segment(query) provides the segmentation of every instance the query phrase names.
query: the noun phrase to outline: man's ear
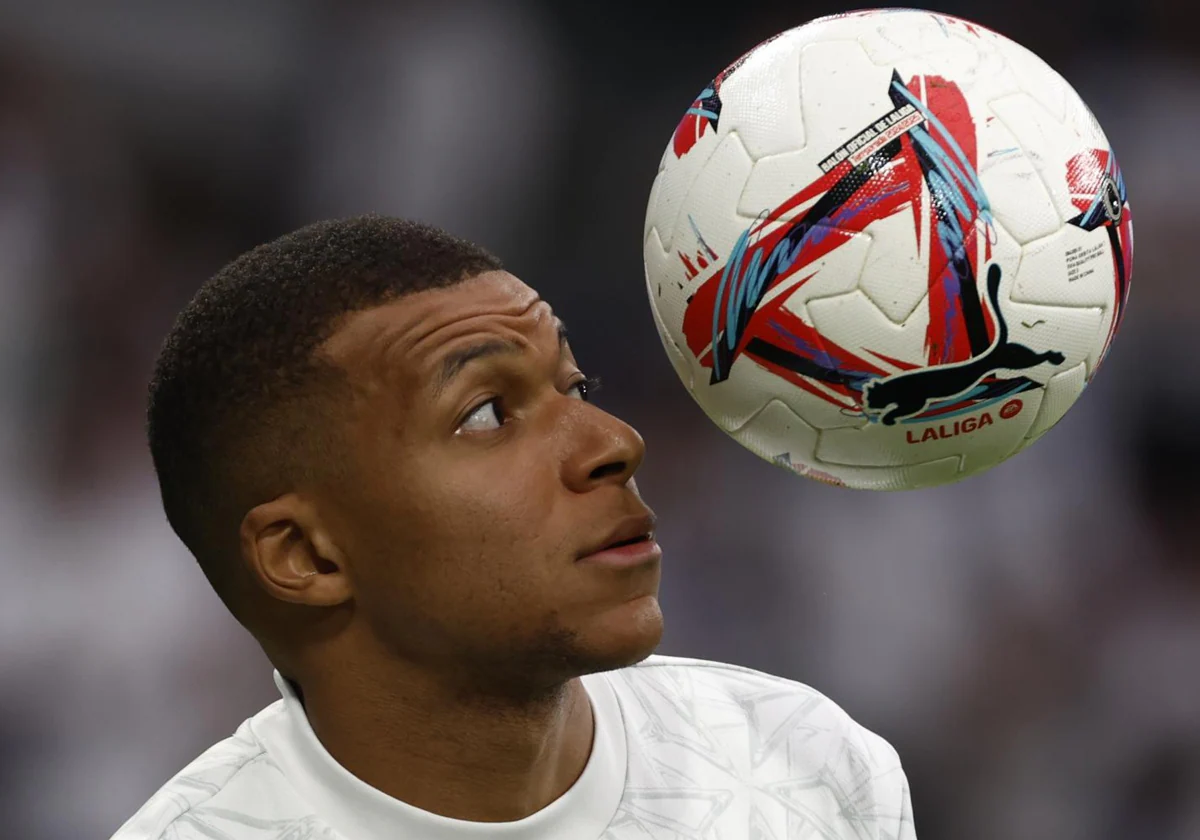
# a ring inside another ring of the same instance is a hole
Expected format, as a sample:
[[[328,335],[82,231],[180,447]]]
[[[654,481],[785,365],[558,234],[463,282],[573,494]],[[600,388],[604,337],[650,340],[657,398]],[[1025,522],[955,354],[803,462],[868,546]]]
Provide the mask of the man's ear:
[[[311,606],[336,606],[350,599],[352,593],[343,555],[310,502],[295,494],[286,494],[249,510],[239,528],[241,558],[254,583],[271,597],[286,602]]]

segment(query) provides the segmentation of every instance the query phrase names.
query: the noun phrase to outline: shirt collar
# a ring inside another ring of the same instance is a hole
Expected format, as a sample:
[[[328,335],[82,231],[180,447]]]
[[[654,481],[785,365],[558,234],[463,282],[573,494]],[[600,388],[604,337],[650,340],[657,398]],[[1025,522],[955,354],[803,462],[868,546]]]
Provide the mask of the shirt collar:
[[[627,760],[625,729],[615,691],[604,674],[592,674],[581,678],[595,715],[592,750],[584,770],[573,786],[558,799],[531,816],[515,822],[485,823],[452,819],[421,810],[369,786],[337,763],[315,736],[295,690],[277,670],[273,677],[283,699],[283,713],[262,719],[256,732],[270,756],[316,814],[350,840],[393,840],[397,837],[420,837],[424,840],[569,840],[596,840],[605,830],[615,815],[624,791]]]

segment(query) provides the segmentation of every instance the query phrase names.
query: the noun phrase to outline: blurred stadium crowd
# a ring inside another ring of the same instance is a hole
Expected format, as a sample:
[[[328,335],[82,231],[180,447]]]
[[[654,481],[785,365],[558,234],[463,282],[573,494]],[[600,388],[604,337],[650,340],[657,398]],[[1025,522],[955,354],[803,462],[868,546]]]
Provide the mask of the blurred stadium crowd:
[[[614,0],[602,4],[495,0],[203,0],[0,0],[0,754],[0,834],[24,840],[106,838],[169,776],[276,696],[267,661],[222,607],[163,519],[142,431],[147,372],[171,318],[204,278],[243,249],[313,219],[372,211],[419,217],[485,243],[549,299],[571,327],[577,357],[608,382],[598,402],[636,424],[649,444],[640,487],[663,519],[665,652],[731,661],[812,683],[897,746],[908,767],[921,840],[1195,840],[1200,837],[1200,551],[1197,547],[1200,292],[1193,210],[1200,187],[1200,11],[1168,0],[1024,0],[935,4],[1021,40],[1061,70],[1092,106],[1118,152],[1130,189],[1137,241],[1131,309],[1105,369],[1064,422],[1032,449],[988,474],[948,488],[898,495],[855,493],[800,480],[753,457],[709,425],[666,363],[645,304],[640,251],[645,200],[664,144],[696,91],[738,54],[774,32],[847,7],[809,1],[747,4]]]

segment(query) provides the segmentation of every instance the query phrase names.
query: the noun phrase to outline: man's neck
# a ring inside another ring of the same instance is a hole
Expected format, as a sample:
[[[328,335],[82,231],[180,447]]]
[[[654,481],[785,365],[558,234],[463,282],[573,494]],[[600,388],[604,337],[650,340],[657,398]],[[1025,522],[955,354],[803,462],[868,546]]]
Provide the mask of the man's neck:
[[[422,810],[456,819],[481,822],[516,821],[532,815],[563,795],[581,775],[591,752],[594,724],[591,706],[581,681],[575,678],[536,700],[523,703],[462,695],[410,673],[399,679],[369,683],[306,678],[302,701],[311,727],[327,751],[346,770],[378,790]]]

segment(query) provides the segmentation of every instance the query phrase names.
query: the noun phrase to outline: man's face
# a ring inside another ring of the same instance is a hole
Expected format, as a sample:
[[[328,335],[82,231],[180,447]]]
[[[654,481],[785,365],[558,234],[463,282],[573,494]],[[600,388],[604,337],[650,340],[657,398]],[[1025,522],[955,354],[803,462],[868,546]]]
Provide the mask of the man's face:
[[[423,292],[349,317],[325,345],[324,352],[346,371],[355,393],[347,433],[349,452],[344,477],[321,503],[330,512],[334,536],[346,557],[357,617],[390,652],[429,667],[503,679],[547,681],[629,665],[649,655],[661,639],[662,618],[657,599],[660,575],[658,552],[652,543],[583,560],[580,556],[653,527],[631,477],[643,458],[644,444],[634,429],[582,399],[584,377],[549,306],[519,280],[504,272],[489,272],[450,288]]]

